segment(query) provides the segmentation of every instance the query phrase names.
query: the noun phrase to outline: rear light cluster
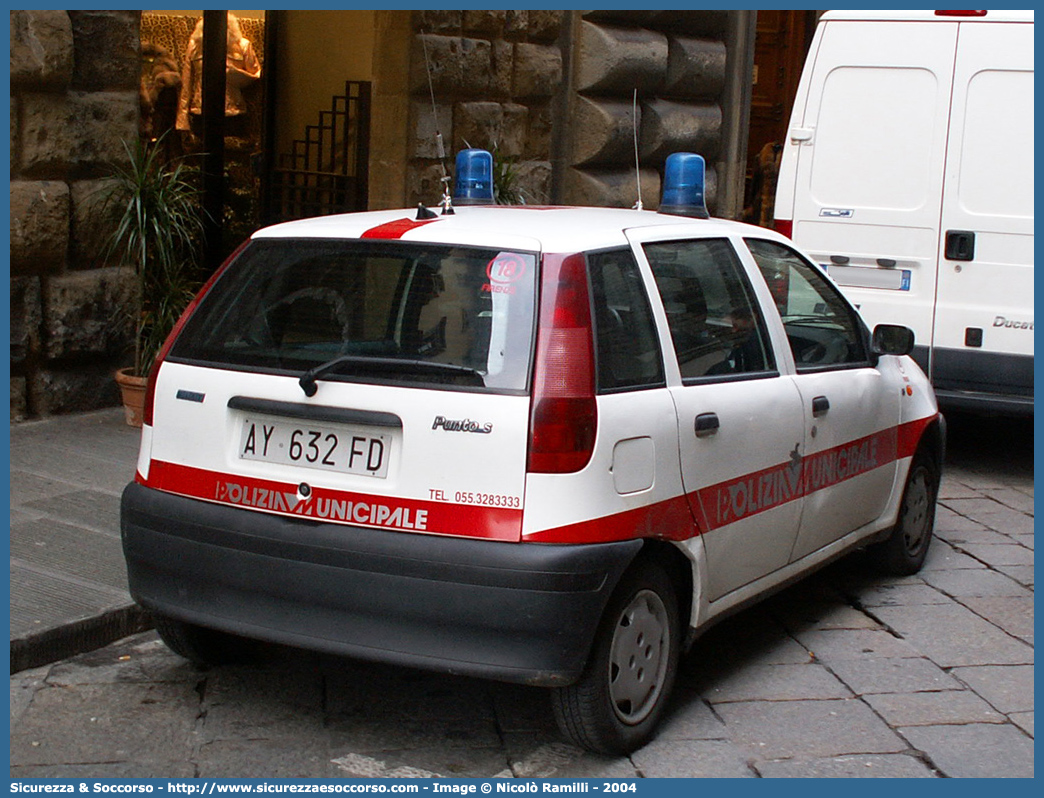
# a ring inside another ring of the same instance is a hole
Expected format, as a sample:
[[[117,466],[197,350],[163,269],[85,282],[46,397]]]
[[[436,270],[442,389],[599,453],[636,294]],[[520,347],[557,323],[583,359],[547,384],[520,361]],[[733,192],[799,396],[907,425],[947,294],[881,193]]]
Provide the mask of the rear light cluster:
[[[580,254],[565,255],[546,255],[543,260],[537,345],[531,411],[528,471],[539,473],[570,473],[583,469],[589,461],[594,448],[597,426],[592,319],[585,258]]]
[[[211,276],[189,304],[179,318],[166,339],[149,372],[142,417],[143,425],[153,426],[155,392],[158,374],[162,364],[189,317],[193,314],[197,306],[229,264],[237,258],[240,253],[249,243],[248,239],[241,243],[236,249]]]

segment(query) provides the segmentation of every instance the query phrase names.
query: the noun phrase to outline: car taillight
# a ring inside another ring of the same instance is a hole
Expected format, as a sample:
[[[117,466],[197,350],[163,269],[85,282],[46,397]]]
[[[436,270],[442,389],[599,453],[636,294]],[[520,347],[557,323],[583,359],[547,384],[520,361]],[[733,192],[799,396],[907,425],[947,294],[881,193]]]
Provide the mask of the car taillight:
[[[597,426],[592,321],[585,259],[580,253],[566,256],[550,255],[544,256],[531,412],[528,471],[539,473],[568,473],[582,470],[589,462],[594,446]]]
[[[789,219],[783,219],[775,218],[774,223],[776,231],[788,238],[793,238],[792,231],[793,233],[793,221]]]
[[[966,17],[985,17],[987,14],[987,10],[935,10],[935,16]]]
[[[251,239],[247,239],[241,244],[235,250],[210,277],[183,312],[167,337],[149,371],[148,379],[142,417],[143,425],[152,426],[153,422],[155,391],[157,379],[160,367],[189,317],[193,314],[197,306],[229,264],[237,258],[240,253],[249,243]]]

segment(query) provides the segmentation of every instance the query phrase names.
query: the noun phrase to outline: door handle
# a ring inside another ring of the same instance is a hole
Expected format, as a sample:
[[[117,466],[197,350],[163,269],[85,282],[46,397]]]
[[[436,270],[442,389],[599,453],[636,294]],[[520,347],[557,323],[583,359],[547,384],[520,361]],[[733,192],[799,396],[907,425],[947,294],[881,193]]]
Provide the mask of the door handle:
[[[829,400],[824,396],[813,397],[812,404],[813,417],[818,418],[827,414],[830,408]]]
[[[966,261],[974,261],[975,249],[975,235],[974,231],[947,230],[945,241],[945,256],[947,260]]]
[[[796,144],[809,142],[813,139],[814,129],[810,128],[791,128],[789,132],[789,136],[792,143]]]
[[[695,419],[694,428],[696,437],[700,438],[710,436],[714,434],[718,431],[720,424],[718,416],[712,412],[699,414]]]

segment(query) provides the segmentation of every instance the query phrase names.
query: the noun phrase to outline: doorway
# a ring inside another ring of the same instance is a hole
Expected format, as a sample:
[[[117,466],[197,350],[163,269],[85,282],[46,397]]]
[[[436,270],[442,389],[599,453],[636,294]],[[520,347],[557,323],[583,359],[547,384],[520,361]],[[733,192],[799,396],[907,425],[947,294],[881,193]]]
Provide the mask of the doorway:
[[[752,95],[747,158],[747,174],[743,220],[766,227],[774,226],[773,209],[779,158],[785,138],[801,72],[812,40],[819,12],[807,10],[758,10],[757,15]]]

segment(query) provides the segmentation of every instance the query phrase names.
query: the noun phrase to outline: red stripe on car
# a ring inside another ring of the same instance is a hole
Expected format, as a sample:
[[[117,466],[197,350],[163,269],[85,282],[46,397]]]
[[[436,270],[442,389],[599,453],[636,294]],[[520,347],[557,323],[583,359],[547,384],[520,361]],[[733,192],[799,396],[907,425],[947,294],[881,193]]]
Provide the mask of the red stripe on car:
[[[682,496],[622,513],[533,533],[525,536],[526,541],[566,543],[604,542],[637,538],[658,538],[681,541],[778,507],[913,455],[927,426],[935,420],[934,415],[876,433],[808,456],[786,462],[692,492],[688,497],[697,516],[695,523]]]
[[[897,428],[894,427],[805,457],[797,457],[766,469],[703,488],[693,493],[704,531],[710,531],[775,508],[895,462],[897,453]]]
[[[524,541],[548,543],[598,543],[641,538],[655,538],[680,541],[693,537],[698,533],[685,497],[680,495],[670,499],[620,513],[525,535]]]
[[[642,538],[655,538],[679,541],[734,523],[828,488],[914,454],[924,431],[935,417],[929,417],[904,424],[804,457],[632,510],[527,534],[525,541],[547,543],[593,543]],[[136,481],[152,488],[198,499],[326,522],[503,541],[520,541],[523,509],[510,509],[386,497],[314,487],[306,499],[297,494],[297,485],[221,473],[155,460],[151,461],[148,480],[137,474]],[[689,502],[698,516],[694,521]]]
[[[928,426],[937,420],[938,416],[931,416],[903,424],[898,427],[897,446],[897,458],[903,459],[914,455]]]
[[[368,239],[399,239],[407,233],[417,228],[438,220],[437,219],[421,220],[405,218],[385,223],[369,229],[362,233],[361,238]]]
[[[504,541],[519,541],[521,533],[522,510],[425,501],[334,490],[313,486],[306,498],[298,493],[298,485],[211,471],[162,461],[152,460],[147,481],[138,476],[138,481],[150,488],[211,502],[324,522]]]

